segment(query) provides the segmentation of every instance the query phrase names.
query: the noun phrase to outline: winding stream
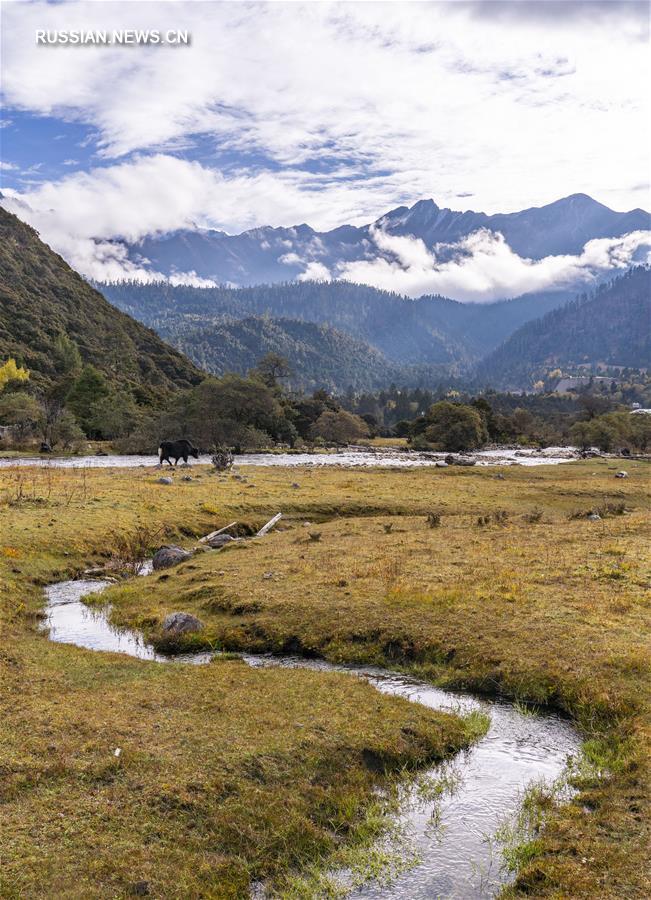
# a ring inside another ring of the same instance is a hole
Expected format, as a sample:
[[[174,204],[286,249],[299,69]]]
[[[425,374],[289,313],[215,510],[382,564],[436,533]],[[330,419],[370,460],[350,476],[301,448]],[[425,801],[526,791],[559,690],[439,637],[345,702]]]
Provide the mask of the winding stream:
[[[550,782],[561,775],[570,757],[578,754],[581,738],[569,722],[552,713],[529,714],[500,699],[489,700],[442,689],[410,677],[371,667],[342,667],[322,661],[243,655],[243,661],[252,666],[304,667],[324,671],[344,671],[366,679],[381,692],[406,698],[434,709],[465,713],[476,709],[490,714],[491,724],[488,733],[470,749],[459,754],[451,762],[457,779],[453,791],[436,801],[420,800],[415,788],[405,802],[400,824],[407,826],[410,846],[418,852],[419,862],[388,884],[371,882],[353,890],[352,896],[361,900],[433,900],[438,897],[459,900],[492,897],[508,879],[492,837],[505,819],[515,814],[526,785],[544,778]],[[111,627],[106,610],[90,608],[81,601],[82,596],[104,590],[110,581],[75,580],[62,582],[46,587],[46,625],[51,640],[97,650],[124,653],[151,661],[202,664],[211,661],[212,653],[169,657],[157,653],[134,631]],[[425,776],[434,783],[448,770],[450,763],[430,767]],[[437,826],[433,828],[432,817],[436,811]]]

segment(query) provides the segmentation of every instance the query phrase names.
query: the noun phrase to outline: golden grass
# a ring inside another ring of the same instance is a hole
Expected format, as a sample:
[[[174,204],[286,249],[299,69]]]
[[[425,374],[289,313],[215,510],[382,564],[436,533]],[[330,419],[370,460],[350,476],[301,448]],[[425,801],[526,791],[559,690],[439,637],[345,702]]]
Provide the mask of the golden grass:
[[[434,712],[382,695],[361,681],[348,676],[304,671],[253,670],[237,661],[222,660],[205,667],[162,665],[50,643],[36,630],[43,583],[74,574],[95,561],[111,558],[114,536],[151,517],[178,535],[178,529],[201,530],[214,519],[207,509],[217,484],[181,483],[171,489],[157,485],[149,472],[20,471],[0,472],[4,500],[0,538],[0,897],[119,897],[146,889],[156,897],[246,897],[252,880],[265,879],[280,891],[302,868],[336,861],[343,848],[368,845],[387,825],[396,783],[411,769],[454,752],[477,736],[477,722]]]
[[[510,892],[559,897],[646,897],[651,893],[648,860],[651,801],[649,779],[651,660],[648,545],[648,465],[628,461],[629,479],[616,480],[617,461],[590,461],[556,467],[504,469],[499,480],[496,469],[432,470],[241,469],[247,480],[204,475],[201,480],[164,487],[146,470],[88,473],[85,489],[75,473],[31,474],[33,499],[22,499],[8,509],[16,524],[0,539],[0,563],[8,577],[4,619],[42,664],[43,644],[24,635],[24,616],[38,604],[37,583],[109,556],[110,534],[144,521],[168,527],[170,536],[193,546],[193,537],[236,519],[249,532],[280,509],[286,514],[283,530],[220,552],[208,552],[175,569],[111,590],[115,621],[143,627],[155,640],[164,613],[179,609],[195,612],[207,625],[197,643],[217,641],[226,648],[298,652],[405,667],[438,681],[558,706],[572,715],[586,732],[591,766],[576,779],[582,791],[576,801],[551,815],[532,853],[522,853],[520,875]],[[111,660],[111,670],[149,671],[153,666]],[[16,494],[16,474],[0,473],[7,500]],[[599,522],[571,516],[598,508],[608,514]],[[427,514],[440,514],[440,527],[428,527]],[[116,703],[116,719],[126,720],[130,714]],[[97,655],[84,665],[101,671]],[[57,481],[47,499],[48,479]],[[228,670],[225,662],[209,670]]]

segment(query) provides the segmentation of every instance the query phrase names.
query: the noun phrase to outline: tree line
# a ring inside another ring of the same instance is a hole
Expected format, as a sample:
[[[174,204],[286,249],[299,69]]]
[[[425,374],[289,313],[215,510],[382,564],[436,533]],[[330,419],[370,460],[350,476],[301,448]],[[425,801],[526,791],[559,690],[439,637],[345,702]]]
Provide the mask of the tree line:
[[[0,365],[0,424],[11,427],[3,442],[23,449],[40,442],[61,450],[80,449],[88,440],[109,441],[120,452],[154,453],[162,439],[188,437],[204,451],[223,445],[240,452],[274,446],[341,445],[375,437],[399,437],[414,449],[458,452],[490,444],[517,443],[540,445],[573,444],[610,450],[625,446],[644,452],[651,443],[651,416],[630,414],[611,389],[585,390],[573,396],[487,393],[474,397],[442,385],[436,390],[389,388],[376,394],[348,394],[337,397],[321,389],[307,395],[284,387],[292,371],[286,359],[271,352],[245,375],[206,376],[200,383],[169,395],[159,409],[143,404],[91,364],[83,362],[76,344],[62,333],[55,343],[57,377],[45,386],[30,381],[29,372],[11,359]]]

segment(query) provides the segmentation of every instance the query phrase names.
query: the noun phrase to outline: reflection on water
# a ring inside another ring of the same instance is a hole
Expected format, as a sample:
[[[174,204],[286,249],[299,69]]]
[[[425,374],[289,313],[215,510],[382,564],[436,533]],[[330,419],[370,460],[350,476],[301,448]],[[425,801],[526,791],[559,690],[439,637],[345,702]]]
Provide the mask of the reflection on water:
[[[488,733],[472,748],[457,755],[453,763],[458,782],[452,792],[441,800],[420,802],[415,790],[406,800],[401,820],[421,858],[417,865],[396,878],[391,884],[368,883],[352,893],[361,900],[432,900],[437,897],[470,900],[494,896],[506,879],[490,839],[506,816],[516,813],[524,788],[534,780],[555,780],[562,772],[569,757],[579,751],[579,736],[569,723],[554,714],[526,715],[505,701],[477,699],[466,694],[445,691],[410,677],[370,667],[341,667],[323,661],[244,655],[243,660],[254,667],[278,666],[307,668],[323,671],[343,671],[366,679],[382,693],[403,697],[433,709],[466,712],[479,709],[490,715],[491,723]],[[113,628],[108,622],[106,609],[90,609],[81,602],[82,596],[102,591],[111,582],[80,580],[51,585],[47,588],[46,625],[51,640],[103,651],[112,651],[158,662],[205,664],[214,657],[212,653],[170,657],[158,654],[133,630]],[[425,775],[435,783],[446,768],[435,764]],[[432,817],[435,810],[439,826],[432,829]]]

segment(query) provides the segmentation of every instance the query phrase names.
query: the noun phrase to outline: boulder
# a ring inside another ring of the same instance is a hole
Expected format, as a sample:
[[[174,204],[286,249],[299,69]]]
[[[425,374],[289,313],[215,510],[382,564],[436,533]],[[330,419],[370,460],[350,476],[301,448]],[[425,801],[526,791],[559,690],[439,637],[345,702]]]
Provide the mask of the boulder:
[[[615,477],[618,478],[627,478],[629,474],[625,471],[620,471],[618,472],[617,472]]]
[[[173,478],[168,476],[163,476],[158,479],[158,483],[161,484],[167,485],[171,485],[175,482],[173,482]]]
[[[177,635],[201,631],[204,627],[204,623],[199,619],[191,614],[183,612],[175,612],[168,615],[165,619],[162,626],[163,634],[167,636],[172,635]]]
[[[206,541],[207,545],[213,549],[220,549],[224,546],[236,540],[230,535],[223,533],[214,536]]]
[[[599,521],[601,520],[601,516],[597,513],[593,513],[587,516],[588,520],[593,521]]]
[[[447,465],[472,466],[476,464],[476,459],[472,457],[464,456],[454,456],[453,454],[449,454],[445,456],[444,460]]]
[[[435,467],[448,467],[449,464],[446,461],[442,460],[437,460],[435,464]]]
[[[155,571],[174,566],[191,558],[192,553],[174,545],[167,545],[158,549],[154,555],[153,560],[153,568]]]

